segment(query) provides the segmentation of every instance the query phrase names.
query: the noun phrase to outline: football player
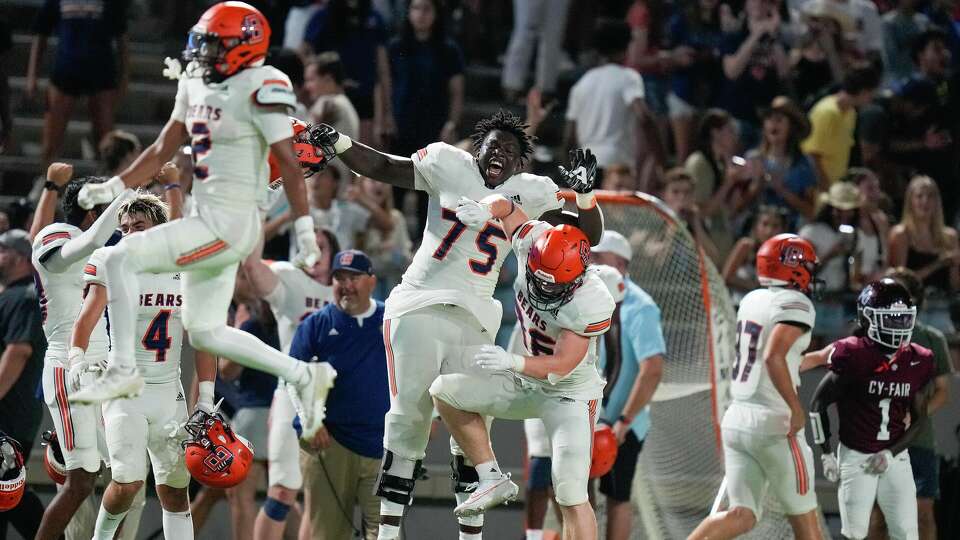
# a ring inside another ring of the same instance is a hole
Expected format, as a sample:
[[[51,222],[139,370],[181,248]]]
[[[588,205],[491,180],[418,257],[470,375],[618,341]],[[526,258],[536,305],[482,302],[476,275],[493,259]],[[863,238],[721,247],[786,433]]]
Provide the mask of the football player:
[[[850,539],[862,539],[867,537],[871,512],[875,502],[880,506],[892,539],[917,539],[919,534],[915,483],[907,449],[921,429],[928,413],[927,402],[935,373],[933,352],[910,341],[916,318],[916,308],[906,288],[890,277],[867,284],[860,294],[857,303],[859,331],[853,336],[837,341],[823,350],[807,356],[825,360],[829,370],[815,392],[811,405],[811,417],[815,442],[821,445],[825,476],[832,481],[839,481],[839,498],[843,536]],[[837,456],[831,453],[829,416],[826,411],[831,403],[836,403],[840,424]]]
[[[410,503],[415,480],[425,453],[433,408],[427,388],[440,373],[463,371],[481,346],[492,344],[500,325],[502,306],[491,297],[509,247],[508,235],[495,223],[464,224],[456,214],[458,198],[467,197],[477,201],[495,192],[509,197],[533,219],[542,217],[551,222],[565,219],[560,209],[563,203],[556,185],[549,178],[519,172],[532,153],[532,139],[524,131],[525,125],[516,116],[502,111],[478,123],[473,138],[475,155],[441,142],[431,144],[407,158],[386,154],[354,141],[324,123],[313,127],[310,140],[328,157],[337,156],[356,173],[402,188],[426,191],[430,196],[424,237],[412,263],[387,300],[384,325],[392,406],[386,418],[383,470],[378,485],[378,494],[382,496],[380,538],[387,540],[397,538],[404,507]],[[591,241],[598,242],[602,231],[602,218],[592,193],[597,161],[587,150],[575,152],[571,172],[561,168],[561,175],[577,194],[578,222]],[[462,503],[469,495],[466,490],[475,474],[473,467],[457,459],[454,471],[457,501]],[[461,540],[480,539],[481,516],[461,518]]]
[[[475,365],[461,373],[441,374],[429,388],[439,413],[468,458],[474,463],[479,482],[466,501],[456,507],[457,515],[474,515],[515,497],[519,488],[500,469],[491,448],[488,431],[482,416],[511,419],[541,418],[552,445],[552,477],[556,498],[563,516],[565,536],[581,539],[597,538],[597,522],[587,494],[594,424],[604,382],[597,368],[596,338],[609,329],[616,304],[598,270],[588,270],[590,243],[580,229],[569,225],[552,226],[545,222],[528,219],[524,211],[503,195],[493,195],[480,203],[463,200],[456,215],[465,223],[486,222],[492,218],[500,219],[521,268],[514,285],[516,303],[526,355],[512,354],[495,345],[484,345],[475,355]]]
[[[797,393],[803,351],[808,347],[815,318],[814,306],[809,298],[818,264],[814,248],[808,241],[792,234],[780,234],[765,241],[757,252],[756,269],[761,288],[751,291],[742,299],[737,315],[736,359],[731,372],[731,392],[733,401],[725,413],[721,424],[729,509],[708,517],[693,532],[687,540],[729,539],[750,531],[761,517],[763,497],[768,487],[781,504],[798,540],[822,539],[816,510],[817,501],[812,481],[814,474],[811,451],[804,438],[803,429],[807,417]]]
[[[99,408],[67,402],[76,389],[70,384],[86,371],[86,365],[78,360],[75,365],[69,355],[71,329],[79,311],[83,295],[83,271],[89,256],[109,240],[117,227],[117,209],[135,193],[127,189],[107,207],[84,210],[77,202],[83,186],[101,182],[101,178],[87,177],[70,181],[63,189],[60,202],[66,222],[50,224],[42,228],[34,238],[32,260],[36,273],[36,281],[44,331],[47,341],[42,380],[43,395],[54,423],[67,472],[64,485],[47,507],[37,535],[42,540],[59,538],[82,503],[92,493],[95,478],[107,453]],[[92,329],[86,362],[98,363],[106,360],[108,342],[105,319],[100,318]]]
[[[313,221],[308,212],[303,175],[293,148],[293,128],[286,112],[297,103],[288,78],[281,71],[263,64],[271,32],[264,15],[243,2],[221,2],[209,8],[191,30],[184,56],[188,63],[181,77],[173,113],[156,141],[125,171],[93,189],[89,186],[80,193],[80,202],[86,207],[110,200],[127,187],[143,185],[177,150],[187,135],[191,136],[194,164],[193,195],[195,210],[191,216],[131,236],[104,254],[111,318],[111,346],[108,369],[93,383],[71,397],[74,401],[91,402],[138,394],[144,386],[135,361],[138,274],[180,272],[184,300],[183,323],[195,348],[232,359],[242,365],[273,374],[293,384],[307,408],[302,418],[305,437],[312,437],[322,424],[323,404],[336,372],[326,363],[302,363],[266,345],[252,335],[227,326],[226,321],[239,263],[250,253],[260,237],[261,225],[257,203],[266,197],[268,149],[277,160],[293,215],[298,252],[293,263],[303,267],[312,267],[318,255]]]

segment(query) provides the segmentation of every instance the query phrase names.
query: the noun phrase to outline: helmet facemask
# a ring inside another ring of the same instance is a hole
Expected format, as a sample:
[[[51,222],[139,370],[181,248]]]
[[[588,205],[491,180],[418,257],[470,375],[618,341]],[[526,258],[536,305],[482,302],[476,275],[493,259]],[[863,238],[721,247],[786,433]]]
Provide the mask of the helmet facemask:
[[[916,319],[916,307],[907,305],[902,302],[898,302],[886,308],[875,308],[867,306],[861,307],[861,316],[866,319],[868,323],[866,331],[867,337],[884,347],[896,350],[910,343]]]
[[[227,77],[219,72],[217,67],[223,64],[228,49],[221,40],[218,35],[195,29],[189,32],[187,44],[181,55],[183,60],[186,65],[185,72],[188,77],[202,77],[206,84],[222,82]],[[238,42],[238,38],[232,38]]]
[[[583,273],[573,281],[565,283],[556,283],[551,275],[542,271],[532,271],[528,265],[526,269],[527,296],[530,303],[535,309],[546,312],[556,311],[571,300],[576,289],[583,281]]]

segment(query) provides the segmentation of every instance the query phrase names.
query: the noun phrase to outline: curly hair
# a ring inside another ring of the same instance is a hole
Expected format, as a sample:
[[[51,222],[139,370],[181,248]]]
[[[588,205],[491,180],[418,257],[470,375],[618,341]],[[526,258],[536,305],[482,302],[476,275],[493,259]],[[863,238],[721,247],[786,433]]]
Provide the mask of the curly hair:
[[[80,207],[78,200],[79,192],[83,185],[90,183],[102,183],[108,180],[104,177],[94,176],[89,176],[72,180],[65,186],[61,198],[61,208],[66,222],[71,225],[78,226],[82,223],[88,211]]]
[[[517,116],[501,109],[491,117],[480,120],[475,126],[475,130],[471,137],[473,141],[474,150],[479,151],[487,135],[492,131],[499,130],[514,135],[518,140],[520,152],[520,165],[524,166],[533,152],[534,137],[526,133],[526,129],[530,127]]]

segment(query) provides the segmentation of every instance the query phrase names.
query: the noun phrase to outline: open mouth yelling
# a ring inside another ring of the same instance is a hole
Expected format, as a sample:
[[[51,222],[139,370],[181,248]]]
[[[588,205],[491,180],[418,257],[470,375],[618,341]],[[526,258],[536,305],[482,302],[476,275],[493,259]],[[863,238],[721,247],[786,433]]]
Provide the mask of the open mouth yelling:
[[[492,157],[488,162],[486,172],[488,179],[499,178],[503,171],[504,167],[504,162],[502,158],[498,157]]]

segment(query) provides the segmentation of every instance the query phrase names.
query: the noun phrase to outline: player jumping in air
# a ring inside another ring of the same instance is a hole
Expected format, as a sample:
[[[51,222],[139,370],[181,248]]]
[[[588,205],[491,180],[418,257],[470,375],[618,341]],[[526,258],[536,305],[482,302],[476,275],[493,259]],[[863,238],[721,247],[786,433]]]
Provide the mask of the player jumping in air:
[[[859,330],[857,335],[840,340],[818,352],[808,354],[805,363],[819,364],[826,363],[830,371],[818,386],[811,404],[811,417],[815,441],[821,445],[825,476],[832,481],[840,480],[839,497],[843,536],[850,539],[867,538],[871,512],[876,501],[883,513],[891,540],[914,540],[919,537],[916,491],[910,460],[906,450],[920,431],[927,413],[927,401],[935,371],[932,351],[910,342],[916,316],[916,309],[906,288],[890,277],[868,284],[862,291],[857,300]],[[831,451],[828,406],[835,402],[840,423],[837,457]]]
[[[757,254],[756,269],[761,287],[744,296],[737,314],[736,360],[731,373],[732,403],[724,415],[721,425],[729,510],[708,517],[689,535],[688,540],[717,540],[733,538],[750,531],[761,517],[763,497],[768,487],[781,503],[798,540],[822,539],[816,511],[817,501],[813,485],[814,470],[811,451],[804,438],[803,429],[807,417],[797,393],[803,351],[809,346],[816,312],[809,298],[818,263],[814,247],[807,241],[793,234],[781,234],[764,241]]]
[[[104,265],[106,271],[112,342],[108,369],[92,384],[70,398],[75,401],[91,402],[138,394],[144,385],[135,363],[138,273],[180,272],[184,299],[183,323],[195,348],[232,359],[242,365],[274,374],[293,384],[306,408],[303,418],[304,437],[312,437],[322,424],[324,402],[336,372],[326,363],[303,363],[275,350],[249,334],[227,326],[226,319],[239,263],[249,254],[260,237],[261,224],[257,204],[266,194],[268,150],[276,158],[291,207],[298,250],[294,263],[302,267],[312,267],[319,253],[312,219],[309,214],[302,172],[293,148],[293,129],[287,113],[297,103],[289,80],[280,70],[263,65],[271,31],[263,14],[243,2],[220,2],[206,11],[190,32],[184,56],[189,62],[180,80],[173,113],[156,141],[123,173],[96,187],[86,186],[79,195],[80,204],[86,207],[109,201],[126,188],[147,183],[165,161],[171,158],[188,135],[193,139],[195,215],[131,235],[105,252]]]
[[[384,335],[387,346],[391,407],[386,417],[383,470],[378,483],[378,494],[382,496],[380,538],[385,540],[397,538],[404,509],[409,503],[427,443],[433,407],[427,388],[440,373],[461,372],[473,363],[473,356],[483,345],[492,345],[500,324],[503,308],[492,296],[510,242],[502,227],[494,222],[466,225],[455,214],[460,197],[478,200],[497,192],[511,199],[531,217],[553,222],[564,221],[558,187],[549,178],[518,172],[532,153],[532,142],[519,119],[508,113],[501,112],[478,123],[473,136],[475,155],[441,142],[431,144],[407,158],[386,154],[354,141],[326,125],[315,126],[310,140],[328,156],[336,156],[359,174],[400,187],[425,191],[430,195],[424,239],[402,281],[388,296],[384,318]],[[574,158],[571,171],[561,170],[569,186],[577,193],[578,223],[592,243],[599,242],[603,220],[592,193],[597,160],[588,152],[579,151]],[[468,499],[468,487],[477,480],[474,468],[455,457],[456,493],[458,504]],[[482,516],[460,518],[461,539],[480,539]]]
[[[513,354],[495,345],[485,345],[475,355],[476,366],[462,373],[441,374],[429,388],[444,422],[476,467],[479,483],[468,499],[456,507],[457,515],[474,515],[515,497],[519,488],[501,471],[491,448],[488,430],[482,415],[515,420],[540,417],[552,444],[552,476],[556,499],[563,515],[564,538],[597,539],[597,523],[587,492],[595,418],[605,382],[597,368],[596,337],[609,329],[616,304],[599,272],[587,268],[590,253],[588,240],[580,230],[570,225],[553,226],[541,221],[529,221],[523,210],[499,194],[480,203],[466,202],[457,210],[461,220],[468,223],[499,219],[511,241],[521,270],[514,284],[517,313],[526,355]]]

